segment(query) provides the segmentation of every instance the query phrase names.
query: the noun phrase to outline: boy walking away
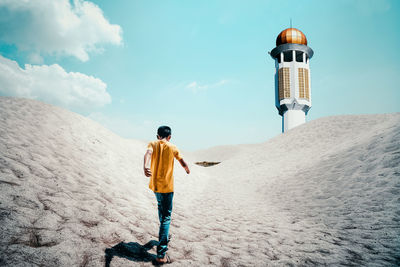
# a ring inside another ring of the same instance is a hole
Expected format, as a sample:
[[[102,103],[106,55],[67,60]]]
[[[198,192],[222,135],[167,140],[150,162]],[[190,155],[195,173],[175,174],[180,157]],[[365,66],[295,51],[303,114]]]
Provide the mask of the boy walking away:
[[[188,166],[181,156],[177,147],[169,142],[171,138],[171,128],[167,126],[162,126],[158,128],[157,135],[157,140],[149,143],[144,159],[144,174],[148,177],[150,177],[149,188],[156,193],[155,194],[158,205],[158,212],[160,224],[159,233],[159,244],[157,247],[157,255],[156,262],[159,264],[170,263],[171,261],[169,257],[166,253],[168,249],[169,229],[171,219],[172,207],[172,203],[174,191],[173,187],[174,183],[173,176],[174,158],[177,159],[188,174],[190,173]],[[151,160],[151,166],[149,169],[149,163]]]

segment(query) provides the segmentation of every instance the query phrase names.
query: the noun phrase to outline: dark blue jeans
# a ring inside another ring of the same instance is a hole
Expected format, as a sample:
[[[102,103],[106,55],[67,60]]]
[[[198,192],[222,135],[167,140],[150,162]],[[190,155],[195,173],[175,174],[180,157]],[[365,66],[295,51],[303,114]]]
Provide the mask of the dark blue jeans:
[[[172,206],[173,196],[173,192],[169,193],[155,193],[156,198],[158,203],[158,212],[160,224],[159,233],[159,244],[157,247],[157,257],[162,258],[164,257],[168,248],[168,244],[169,228],[171,220]]]

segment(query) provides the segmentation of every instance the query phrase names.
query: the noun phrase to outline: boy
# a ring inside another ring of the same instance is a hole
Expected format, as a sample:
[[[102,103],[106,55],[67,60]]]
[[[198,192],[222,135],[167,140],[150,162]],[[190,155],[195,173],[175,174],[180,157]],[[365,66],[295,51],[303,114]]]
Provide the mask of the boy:
[[[168,249],[168,239],[169,227],[171,219],[173,192],[173,175],[174,157],[177,159],[188,174],[190,173],[188,166],[181,156],[179,151],[176,146],[169,142],[171,138],[171,128],[167,126],[162,126],[158,128],[157,135],[157,141],[150,142],[148,145],[147,151],[144,157],[144,175],[150,178],[149,188],[155,192],[158,205],[158,212],[160,224],[159,233],[159,244],[157,247],[157,255],[156,262],[160,264],[168,263],[172,262],[166,252]],[[151,168],[148,167],[149,163],[151,159]]]

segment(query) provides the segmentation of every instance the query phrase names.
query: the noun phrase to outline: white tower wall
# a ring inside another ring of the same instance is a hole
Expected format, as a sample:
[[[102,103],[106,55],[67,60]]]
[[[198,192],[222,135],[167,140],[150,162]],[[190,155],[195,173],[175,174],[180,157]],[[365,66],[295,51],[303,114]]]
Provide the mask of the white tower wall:
[[[304,123],[305,123],[305,112],[302,110],[288,110],[283,114],[282,119],[282,132],[285,132],[291,129]]]
[[[285,132],[306,122],[305,118],[312,105],[311,100],[311,85],[309,59],[312,57],[313,53],[312,49],[305,45],[287,43],[287,44],[280,45],[273,49],[270,54],[275,60],[275,66],[276,70],[275,75],[275,104],[282,118],[282,132]]]

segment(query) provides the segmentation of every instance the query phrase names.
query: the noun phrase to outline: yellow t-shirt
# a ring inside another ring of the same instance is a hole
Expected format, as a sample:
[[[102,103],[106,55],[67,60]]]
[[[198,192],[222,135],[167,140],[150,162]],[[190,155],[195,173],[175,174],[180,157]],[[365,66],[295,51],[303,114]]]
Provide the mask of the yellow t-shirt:
[[[149,188],[155,192],[162,193],[168,193],[173,192],[173,188],[174,182],[173,177],[174,157],[178,160],[182,159],[182,158],[178,149],[176,146],[169,142],[164,140],[159,140],[148,143],[148,150],[152,150],[151,165],[151,169],[152,175],[150,178]]]

